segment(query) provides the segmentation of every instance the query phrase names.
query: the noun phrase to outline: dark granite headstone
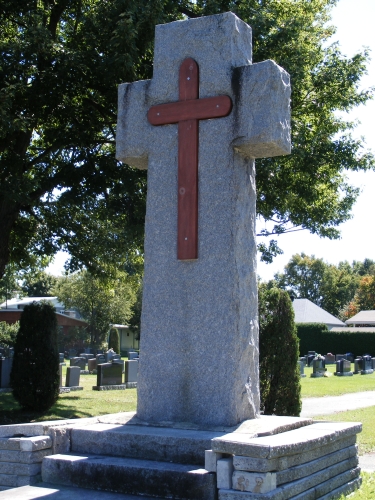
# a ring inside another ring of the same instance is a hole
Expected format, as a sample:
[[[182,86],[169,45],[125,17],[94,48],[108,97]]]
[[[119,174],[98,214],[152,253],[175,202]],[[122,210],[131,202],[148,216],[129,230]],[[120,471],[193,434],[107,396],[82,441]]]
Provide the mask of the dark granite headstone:
[[[131,360],[135,359],[139,359],[139,354],[136,352],[129,352],[128,355],[128,359]]]
[[[110,385],[122,385],[122,368],[121,364],[117,363],[104,363],[97,366],[97,386]]]
[[[138,370],[139,364],[138,360],[130,360],[125,362],[125,383],[136,383],[138,378]]]
[[[88,371],[91,372],[97,369],[97,359],[95,358],[93,358],[88,360]]]
[[[336,362],[336,371],[334,374],[338,376],[351,376],[354,374],[351,370],[351,362],[346,359],[342,359]]]
[[[98,354],[96,355],[97,365],[101,364],[106,363],[106,359],[104,354]]]
[[[75,357],[70,359],[70,366],[76,366],[80,367],[80,370],[85,370],[86,364],[86,359],[81,357]]]
[[[60,363],[64,363],[64,353],[59,353],[59,361]]]
[[[79,386],[80,374],[80,367],[78,366],[69,366],[71,367],[67,367],[66,378],[66,387],[74,387]]]
[[[354,361],[354,374],[359,374],[362,369],[362,357],[357,357]]]
[[[334,364],[336,360],[335,359],[335,355],[331,353],[327,353],[325,356],[325,363],[328,364]]]
[[[10,386],[10,375],[12,367],[13,362],[13,358],[7,357],[9,358],[0,358],[0,388],[9,388]]]
[[[313,365],[313,372],[310,376],[314,378],[323,377],[325,372],[325,368],[324,357],[320,358],[314,358],[312,363]]]
[[[304,373],[304,368],[305,364],[304,361],[298,361],[299,368],[300,372],[300,377],[303,378],[307,376]]]
[[[362,367],[361,374],[365,375],[366,374],[372,374],[374,370],[373,371],[372,364],[372,359],[370,355],[364,355],[362,358]]]

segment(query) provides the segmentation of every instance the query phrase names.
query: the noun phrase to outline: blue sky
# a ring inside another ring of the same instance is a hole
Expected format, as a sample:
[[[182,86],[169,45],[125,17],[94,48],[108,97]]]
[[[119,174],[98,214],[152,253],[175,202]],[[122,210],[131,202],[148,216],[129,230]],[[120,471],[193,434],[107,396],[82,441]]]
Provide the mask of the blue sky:
[[[282,270],[293,254],[303,252],[321,258],[330,263],[335,264],[342,260],[362,260],[367,257],[375,260],[375,233],[372,221],[374,211],[375,187],[375,171],[363,173],[350,173],[349,178],[351,183],[361,188],[361,194],[353,210],[353,218],[340,227],[342,236],[340,240],[331,241],[326,239],[322,239],[305,231],[283,235],[278,238],[279,246],[284,250],[284,254],[277,257],[271,266],[258,261],[258,273],[263,280],[272,279],[274,273]],[[331,42],[338,41],[343,53],[348,56],[352,56],[364,46],[369,47],[372,51],[372,60],[368,68],[368,75],[361,81],[364,88],[375,86],[375,32],[374,28],[375,12],[375,0],[339,0],[338,5],[332,9],[332,24],[338,28]],[[375,100],[363,106],[356,108],[350,113],[349,118],[362,122],[352,134],[357,137],[364,137],[367,147],[375,151],[375,128],[374,124],[375,110]],[[67,255],[60,252],[55,258],[55,262],[47,270],[53,274],[57,275],[61,273]],[[260,221],[257,227],[259,231],[263,226]]]

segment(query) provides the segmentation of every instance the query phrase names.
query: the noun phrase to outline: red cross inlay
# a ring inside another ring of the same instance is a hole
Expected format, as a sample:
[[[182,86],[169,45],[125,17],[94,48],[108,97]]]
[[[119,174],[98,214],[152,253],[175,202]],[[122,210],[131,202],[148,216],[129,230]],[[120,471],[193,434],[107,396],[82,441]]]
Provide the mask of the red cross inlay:
[[[177,259],[182,260],[192,260],[198,258],[198,166],[199,120],[225,117],[231,112],[232,106],[231,97],[224,95],[199,99],[199,71],[198,64],[191,58],[187,58],[181,64],[179,74],[179,101],[170,103],[153,106],[148,110],[148,120],[153,125],[162,125],[178,123],[178,220]]]

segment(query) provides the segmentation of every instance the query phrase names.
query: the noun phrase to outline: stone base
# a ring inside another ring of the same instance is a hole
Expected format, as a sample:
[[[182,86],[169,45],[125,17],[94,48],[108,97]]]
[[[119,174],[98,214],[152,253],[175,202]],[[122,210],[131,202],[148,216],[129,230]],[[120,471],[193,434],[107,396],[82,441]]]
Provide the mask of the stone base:
[[[126,389],[126,385],[124,384],[120,384],[122,385],[111,385],[97,386],[93,386],[92,389],[95,390],[99,391],[118,390],[124,390]]]
[[[367,370],[362,370],[360,371],[361,375],[371,374],[375,371],[373,369],[369,369]]]
[[[334,375],[337,376],[353,376],[353,372],[334,372]]]
[[[83,390],[83,387],[81,386],[72,386],[68,388],[71,390],[69,391],[79,391]]]
[[[137,382],[126,382],[125,384],[127,388],[137,388]]]
[[[299,499],[308,500],[337,498],[343,493],[348,493],[359,487],[361,483],[356,444],[356,434],[361,431],[361,423],[327,422],[316,422],[306,428],[300,428],[271,435],[252,437],[237,431],[212,440],[212,451],[206,454],[206,467],[212,468],[216,465],[219,500],[276,500]],[[209,454],[216,453],[216,459]]]
[[[317,373],[312,373],[310,376],[310,377],[315,378],[325,377],[324,376],[324,372],[315,372]]]
[[[59,394],[70,393],[70,388],[68,387],[60,387],[59,390]]]
[[[90,374],[90,371],[88,370],[80,370],[80,374],[82,375],[83,374]]]

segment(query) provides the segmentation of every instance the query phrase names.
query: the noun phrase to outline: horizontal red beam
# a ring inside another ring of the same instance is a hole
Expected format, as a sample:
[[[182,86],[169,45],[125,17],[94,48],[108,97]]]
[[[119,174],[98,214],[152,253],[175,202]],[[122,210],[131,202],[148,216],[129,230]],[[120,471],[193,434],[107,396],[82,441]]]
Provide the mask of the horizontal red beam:
[[[148,121],[153,125],[161,125],[177,123],[183,121],[194,119],[198,120],[225,117],[231,112],[232,106],[232,101],[230,97],[225,95],[215,97],[196,99],[190,99],[185,101],[181,101],[153,106],[148,110]]]

